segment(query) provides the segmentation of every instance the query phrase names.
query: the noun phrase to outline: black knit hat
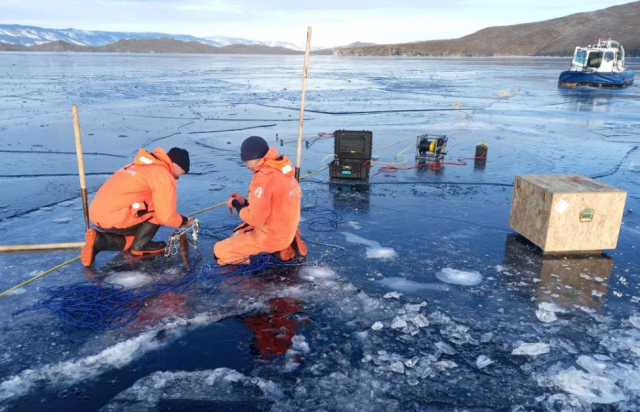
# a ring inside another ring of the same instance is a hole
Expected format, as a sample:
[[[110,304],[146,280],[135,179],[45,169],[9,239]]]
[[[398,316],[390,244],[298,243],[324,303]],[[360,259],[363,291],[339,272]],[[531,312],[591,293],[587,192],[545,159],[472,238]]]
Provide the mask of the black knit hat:
[[[173,163],[175,163],[181,167],[187,174],[190,168],[190,160],[188,151],[180,148],[175,147],[171,149],[167,154]]]
[[[256,136],[251,136],[244,140],[241,146],[241,157],[242,161],[245,161],[263,158],[267,153],[269,149],[269,145],[262,137]]]

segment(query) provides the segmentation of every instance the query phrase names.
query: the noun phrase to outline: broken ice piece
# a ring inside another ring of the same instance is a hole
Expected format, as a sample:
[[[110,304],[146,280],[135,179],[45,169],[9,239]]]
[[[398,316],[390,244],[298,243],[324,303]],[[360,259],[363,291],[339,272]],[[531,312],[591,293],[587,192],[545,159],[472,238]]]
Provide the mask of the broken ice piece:
[[[393,320],[391,324],[391,328],[396,329],[403,328],[407,326],[407,322],[405,320],[398,316],[396,316]]]
[[[603,296],[605,294],[596,290],[592,290],[591,295],[598,298]]]
[[[421,314],[417,314],[414,319],[412,319],[413,324],[417,327],[421,328],[429,326],[429,321]]]
[[[434,367],[439,370],[442,371],[446,369],[450,369],[455,368],[458,366],[455,362],[447,360],[443,360],[433,364]]]
[[[376,331],[381,330],[384,326],[382,322],[378,321],[376,321],[371,327],[372,330]]]
[[[406,304],[404,307],[404,309],[408,312],[418,312],[422,307],[422,305],[420,304]]]
[[[371,361],[372,360],[372,356],[368,354],[366,355],[365,355],[361,361],[361,362],[366,363]]]
[[[539,309],[551,312],[558,313],[567,313],[567,310],[552,302],[543,302],[538,305]]]
[[[640,329],[640,316],[631,316],[629,319],[629,321],[635,328]]]
[[[399,299],[402,295],[402,294],[396,291],[392,291],[394,292],[390,292],[384,295],[384,298],[388,299],[392,298]]]
[[[549,344],[543,343],[522,343],[521,345],[512,351],[512,355],[521,355],[536,356],[541,354],[545,354],[550,352],[550,348]]]
[[[480,340],[482,343],[486,343],[491,341],[493,337],[494,336],[492,332],[487,332],[489,333],[482,334],[480,338]]]
[[[54,219],[53,222],[59,224],[64,224],[69,223],[71,222],[71,218],[61,218],[57,219]]]
[[[418,356],[416,356],[411,359],[408,360],[404,363],[406,367],[412,368],[417,364],[420,359],[420,357]]]
[[[549,311],[541,309],[540,309],[535,312],[537,318],[541,321],[545,323],[549,323],[553,322],[558,319],[557,318],[554,312]]]
[[[397,373],[402,374],[406,373],[405,372],[405,369],[403,364],[401,361],[397,361],[393,363],[392,363],[390,367],[390,370]]]
[[[453,355],[457,353],[455,349],[450,345],[444,342],[437,342],[435,345],[439,351],[445,354],[452,355]]]
[[[477,359],[476,364],[479,369],[481,369],[493,363],[494,363],[491,359],[484,355],[480,355]]]

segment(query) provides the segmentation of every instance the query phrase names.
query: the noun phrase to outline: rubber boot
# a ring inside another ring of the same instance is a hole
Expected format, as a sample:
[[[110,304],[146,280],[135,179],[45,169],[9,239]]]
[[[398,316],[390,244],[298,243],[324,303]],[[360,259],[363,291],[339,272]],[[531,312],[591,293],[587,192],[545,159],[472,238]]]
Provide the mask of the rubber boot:
[[[288,261],[292,259],[296,256],[296,252],[292,246],[288,246],[288,247],[280,251],[276,252],[271,255],[282,262],[284,262]]]
[[[126,241],[124,236],[110,233],[102,232],[92,229],[87,229],[85,236],[86,241],[81,253],[81,260],[84,266],[89,266],[93,265],[97,254],[102,251],[122,251],[125,247]]]
[[[299,229],[297,229],[294,239],[291,245],[291,246],[294,250],[297,256],[304,257],[306,257],[308,251],[307,248],[306,244],[301,237]]]
[[[160,225],[153,224],[145,221],[138,229],[131,247],[131,254],[138,256],[149,254],[154,254],[163,252],[167,244],[163,241],[158,242],[152,241],[152,239],[160,228]]]

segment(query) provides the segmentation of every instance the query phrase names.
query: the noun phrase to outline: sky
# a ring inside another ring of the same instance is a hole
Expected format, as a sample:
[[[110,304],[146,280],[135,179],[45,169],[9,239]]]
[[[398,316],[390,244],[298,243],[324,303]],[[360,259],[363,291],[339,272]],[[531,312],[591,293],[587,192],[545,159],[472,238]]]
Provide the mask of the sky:
[[[384,44],[429,40],[457,38],[487,27],[509,25],[547,20],[576,13],[593,11],[630,2],[610,0],[494,0],[479,1],[463,0],[323,0],[316,1],[301,0],[41,0],[0,0],[0,23],[29,25],[57,29],[70,28],[99,31],[154,32],[193,35],[199,37],[225,36],[264,41],[279,41],[288,42],[305,47],[307,27],[312,26],[312,47],[330,47],[346,45],[356,41]]]

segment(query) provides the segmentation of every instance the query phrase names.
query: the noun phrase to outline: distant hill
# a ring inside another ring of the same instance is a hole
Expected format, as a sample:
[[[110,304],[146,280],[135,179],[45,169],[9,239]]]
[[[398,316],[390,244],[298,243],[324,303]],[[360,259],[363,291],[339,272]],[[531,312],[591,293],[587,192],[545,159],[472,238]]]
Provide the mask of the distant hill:
[[[458,39],[429,41],[361,47],[335,48],[333,53],[340,55],[370,56],[374,55],[439,56],[502,56],[511,55],[534,56],[571,56],[576,46],[584,46],[596,43],[599,38],[609,38],[619,41],[625,49],[628,55],[640,56],[640,1],[591,12],[574,14],[568,16],[540,22],[487,28]]]
[[[351,48],[362,47],[373,46],[377,44],[375,43],[373,43],[361,42],[358,41],[344,46],[338,46],[333,48]]]
[[[305,49],[291,43],[268,41],[258,41],[234,37],[216,36],[203,38],[187,35],[176,35],[164,33],[146,32],[141,33],[135,32],[114,32],[79,30],[71,28],[67,29],[53,29],[13,24],[0,24],[0,43],[26,46],[30,46],[58,41],[83,46],[102,46],[115,43],[120,40],[129,39],[151,39],[170,38],[186,42],[194,42],[201,43],[216,47],[222,47],[236,44],[253,45],[260,45],[272,47],[280,47],[300,51]],[[311,50],[320,49],[317,46]]]
[[[159,39],[124,39],[108,45],[94,47],[88,46],[81,46],[62,41],[56,41],[48,43],[30,46],[20,46],[0,43],[0,51],[27,51],[50,52],[88,52],[111,53],[189,53],[212,54],[280,54],[301,55],[305,52],[279,47],[272,47],[260,45],[232,45],[221,47],[215,47],[197,42],[185,42],[169,38]]]

